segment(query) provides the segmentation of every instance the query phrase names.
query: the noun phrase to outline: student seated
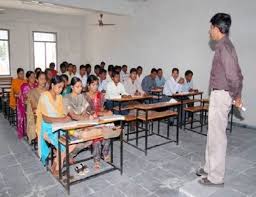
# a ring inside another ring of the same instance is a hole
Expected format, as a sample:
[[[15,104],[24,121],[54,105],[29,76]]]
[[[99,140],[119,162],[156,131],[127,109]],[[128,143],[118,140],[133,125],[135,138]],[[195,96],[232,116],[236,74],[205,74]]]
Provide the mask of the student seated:
[[[106,77],[107,73],[105,69],[100,69],[99,76],[99,83],[98,90],[103,93],[107,93],[106,92],[108,81],[106,79]]]
[[[67,70],[66,64],[64,62],[60,64],[60,72],[61,70],[60,74],[65,74]]]
[[[127,92],[126,92],[124,87],[122,83],[120,81],[120,75],[119,73],[114,71],[112,74],[112,81],[110,82],[108,82],[107,86],[106,93],[105,97],[107,101],[106,100],[106,105],[107,109],[111,110],[114,106],[113,106],[113,102],[110,100],[112,99],[124,97],[128,96]],[[114,104],[116,106],[117,103]],[[126,111],[125,113],[127,113]]]
[[[88,78],[87,83],[88,91],[85,96],[85,97],[89,104],[90,109],[88,110],[94,117],[103,116],[107,116],[112,115],[112,112],[104,109],[104,97],[102,93],[98,91],[98,82],[99,84],[98,78],[94,75],[90,75]],[[100,162],[101,152],[103,155],[103,157],[105,161],[110,162],[110,155],[109,150],[110,140],[108,139],[98,139],[93,141],[93,153],[95,165],[95,169],[99,169],[100,167]],[[108,129],[104,126],[103,133],[105,129]]]
[[[104,66],[105,68],[105,62],[103,60],[100,64],[100,68],[105,69]]]
[[[51,83],[50,90],[42,93],[39,100],[36,113],[37,115],[36,130],[38,138],[38,151],[40,159],[45,166],[46,161],[50,152],[50,150],[47,144],[48,142],[55,146],[56,149],[58,149],[58,136],[57,132],[52,132],[52,123],[64,123],[69,121],[72,119],[66,115],[65,116],[63,103],[62,96],[60,95],[64,86],[64,80],[59,76],[55,76],[57,77],[52,78]],[[58,158],[58,154],[57,154],[52,166],[51,169],[54,176],[57,176],[59,171],[61,168],[66,155],[65,147],[61,145],[61,155],[62,163],[59,167]],[[73,145],[69,148],[70,154],[74,150],[75,146]]]
[[[185,73],[185,81],[182,87],[182,92],[187,92],[198,91],[195,89],[193,89],[193,80],[192,82],[193,72],[191,70],[187,70]]]
[[[55,77],[57,75],[57,71],[55,69],[55,63],[53,62],[51,62],[49,66],[50,70],[51,68],[52,77]]]
[[[64,86],[62,91],[61,94],[63,96],[67,95],[71,93],[71,89],[70,84],[68,80],[69,80],[68,76],[66,74],[62,74],[61,77],[64,83]]]
[[[137,70],[137,79],[140,85],[142,84],[142,80],[144,79],[143,70],[144,69],[140,66],[138,66],[136,70]]]
[[[79,69],[79,73],[76,74],[76,78],[77,77],[82,81],[83,89],[86,87],[87,81],[87,76],[86,69],[85,65],[81,65]]]
[[[77,73],[77,66],[75,65],[73,65],[73,74],[76,75]]]
[[[95,75],[99,78],[99,73],[101,68],[100,65],[95,65],[94,70]],[[104,69],[104,68],[103,67],[103,69]]]
[[[44,72],[39,72],[36,76],[38,86],[30,91],[28,94],[27,99],[27,107],[26,111],[27,121],[27,134],[29,143],[30,145],[31,141],[36,139],[36,127],[35,122],[36,124],[36,119],[35,115],[38,103],[41,93],[47,91],[46,86],[45,88],[46,82],[46,77]]]
[[[111,82],[112,80],[112,74],[114,70],[114,66],[113,65],[109,65],[108,68],[108,70],[106,78],[107,82]]]
[[[149,92],[150,94],[150,91],[156,88],[157,88],[156,82],[155,80],[157,75],[157,71],[154,67],[151,71],[151,74],[146,76],[142,81],[141,87],[142,85],[142,90],[148,94]]]
[[[157,71],[156,83],[157,87],[163,87],[165,83],[166,80],[165,79],[163,76],[163,72],[161,68],[160,67]]]
[[[163,90],[163,94],[167,96],[171,96],[176,93],[181,92],[181,89],[184,82],[184,79],[182,78],[178,79],[179,75],[179,69],[177,68],[173,68],[172,71],[171,78],[165,82],[165,84]]]
[[[127,65],[123,65],[121,70],[120,75],[121,83],[124,83],[129,77],[129,73],[127,71],[128,67],[127,69]]]
[[[47,68],[46,70],[45,68],[46,80],[46,87],[48,91],[49,89],[51,84],[52,74],[51,69]]]
[[[68,84],[70,84],[72,78],[75,76],[73,72],[73,66],[70,62],[70,64],[68,64],[67,71],[63,74],[67,75],[68,79]]]
[[[134,68],[133,67],[130,71],[130,75],[129,78],[124,81],[124,84],[125,90],[129,95],[136,96],[144,95],[145,93],[142,89],[140,83],[139,85],[139,81],[137,79],[137,70]]]
[[[26,125],[26,110],[27,94],[28,94],[30,90],[34,89],[37,85],[35,82],[35,73],[32,71],[27,71],[26,75],[27,81],[27,83],[24,83],[21,85],[19,95],[17,101],[17,134],[19,139],[26,136],[26,130],[27,132]]]
[[[16,99],[18,98],[20,90],[20,88],[22,85],[22,84],[27,82],[24,78],[24,70],[22,68],[18,68],[17,71],[17,77],[16,79],[12,79],[11,85],[11,89],[9,101],[9,105],[12,110],[15,110],[16,108]]]
[[[89,76],[91,73],[91,65],[89,64],[87,64],[85,65],[86,69],[87,76]]]

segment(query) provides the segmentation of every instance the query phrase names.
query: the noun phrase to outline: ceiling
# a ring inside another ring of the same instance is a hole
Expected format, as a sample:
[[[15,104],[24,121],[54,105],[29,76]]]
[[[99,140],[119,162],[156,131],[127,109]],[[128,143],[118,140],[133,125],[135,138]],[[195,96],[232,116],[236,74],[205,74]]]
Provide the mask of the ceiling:
[[[5,9],[1,12],[7,12],[9,8],[38,11],[39,12],[47,12],[59,14],[78,15],[85,15],[91,13],[98,13],[100,12],[113,14],[118,15],[132,15],[134,12],[135,6],[140,3],[147,1],[148,0],[107,0],[109,1],[103,0],[0,0],[0,10]]]

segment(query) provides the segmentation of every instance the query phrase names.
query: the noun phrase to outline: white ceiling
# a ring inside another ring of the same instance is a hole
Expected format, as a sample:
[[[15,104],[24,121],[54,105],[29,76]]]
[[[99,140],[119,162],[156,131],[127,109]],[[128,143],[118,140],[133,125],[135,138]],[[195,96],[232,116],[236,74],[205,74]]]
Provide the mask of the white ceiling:
[[[28,10],[43,12],[47,12],[59,14],[80,15],[84,15],[90,13],[101,12],[120,15],[133,15],[135,6],[139,3],[145,2],[147,0],[107,0],[109,1],[103,0],[0,0],[0,8],[5,8],[4,12],[7,12],[9,7],[10,8]]]

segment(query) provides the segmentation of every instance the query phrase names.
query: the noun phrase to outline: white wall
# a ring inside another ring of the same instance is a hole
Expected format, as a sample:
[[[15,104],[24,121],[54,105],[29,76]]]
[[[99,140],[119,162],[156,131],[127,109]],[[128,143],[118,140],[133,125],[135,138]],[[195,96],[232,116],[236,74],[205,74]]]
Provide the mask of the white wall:
[[[69,16],[50,14],[33,12],[33,11],[10,10],[8,9],[5,14],[1,14],[0,19],[0,28],[9,29],[10,31],[10,56],[11,76],[16,76],[16,67],[23,67],[25,70],[34,69],[33,44],[32,31],[36,31],[57,32],[57,63],[60,63],[65,60],[73,63],[78,65],[82,62],[84,62],[84,56],[80,54],[83,52],[83,46],[85,42],[82,30],[81,25],[84,25],[84,17],[74,16]]]
[[[104,59],[107,63],[120,64],[128,64],[130,67],[139,65],[143,65],[147,74],[153,66],[163,67],[167,78],[173,66],[177,66],[183,74],[186,69],[192,69],[194,72],[194,83],[196,87],[207,92],[212,59],[213,53],[208,46],[208,40],[209,19],[217,12],[226,12],[232,15],[233,22],[230,36],[237,50],[238,55],[244,78],[243,98],[248,110],[244,115],[245,120],[241,122],[243,123],[256,126],[255,117],[255,88],[254,84],[256,39],[255,40],[256,30],[255,22],[256,20],[256,1],[250,0],[241,1],[239,0],[195,0],[191,1],[183,0],[150,0],[136,10],[135,16],[103,16],[106,22],[116,23],[116,26],[107,26],[102,28],[88,25],[93,22],[94,17],[88,17],[85,28],[87,44],[85,56],[92,63],[97,63]]]

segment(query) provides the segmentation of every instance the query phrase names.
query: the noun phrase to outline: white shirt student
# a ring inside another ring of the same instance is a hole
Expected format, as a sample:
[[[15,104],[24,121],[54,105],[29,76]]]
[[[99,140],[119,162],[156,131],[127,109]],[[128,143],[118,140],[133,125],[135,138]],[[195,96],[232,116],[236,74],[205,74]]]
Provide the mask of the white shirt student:
[[[76,74],[76,78],[77,76],[82,82],[82,86],[85,87],[86,87],[87,83],[87,78],[86,67],[83,65],[81,65],[80,68],[79,73]]]
[[[124,81],[124,85],[125,89],[128,94],[133,96],[136,95],[142,95],[146,93],[143,91],[141,86],[138,80],[137,79],[137,72],[135,68],[132,68],[130,72],[130,77],[126,80]]]
[[[106,95],[105,97],[107,100],[116,98],[120,98],[124,95],[128,95],[123,85],[120,81],[120,74],[115,72],[114,71],[112,81],[108,82],[106,90]]]
[[[182,92],[188,92],[193,91],[193,80],[192,82],[193,72],[191,70],[187,70],[185,73],[185,82],[182,87]]]
[[[170,79],[166,81],[164,86],[163,93],[165,95],[170,96],[178,92],[181,92],[183,83],[184,83],[184,79],[182,78],[181,77],[178,81],[179,71],[177,68],[174,68],[172,71],[172,75]]]

